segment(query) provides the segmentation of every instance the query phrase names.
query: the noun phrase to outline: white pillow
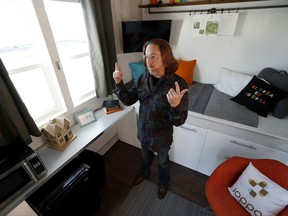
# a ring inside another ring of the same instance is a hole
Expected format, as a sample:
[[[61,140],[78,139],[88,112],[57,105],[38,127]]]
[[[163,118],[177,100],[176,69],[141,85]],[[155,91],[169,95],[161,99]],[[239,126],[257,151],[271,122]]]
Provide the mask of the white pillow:
[[[253,77],[253,75],[250,75],[239,72],[224,68],[221,68],[220,72],[220,76],[219,79],[215,85],[214,83],[214,87],[218,90],[229,95],[233,97],[240,93],[240,92],[249,82]]]
[[[239,204],[243,206],[247,212],[254,216],[254,215],[273,216],[278,215],[288,204],[288,190],[287,190],[271,180],[254,167],[251,161],[247,167],[232,187],[228,187],[230,194],[237,200]],[[277,170],[274,171],[277,172]]]

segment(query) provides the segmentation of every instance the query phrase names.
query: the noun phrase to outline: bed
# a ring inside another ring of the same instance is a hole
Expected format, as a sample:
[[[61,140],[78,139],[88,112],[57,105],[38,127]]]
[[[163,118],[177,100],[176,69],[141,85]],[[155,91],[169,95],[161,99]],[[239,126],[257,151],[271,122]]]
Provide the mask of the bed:
[[[219,118],[238,123],[254,127],[258,127],[258,115],[244,106],[237,103],[231,100],[232,96],[226,94],[219,91],[211,84],[207,84],[194,82],[192,86],[190,84],[188,93],[189,95],[189,105],[188,107],[189,111],[195,112],[214,117]]]

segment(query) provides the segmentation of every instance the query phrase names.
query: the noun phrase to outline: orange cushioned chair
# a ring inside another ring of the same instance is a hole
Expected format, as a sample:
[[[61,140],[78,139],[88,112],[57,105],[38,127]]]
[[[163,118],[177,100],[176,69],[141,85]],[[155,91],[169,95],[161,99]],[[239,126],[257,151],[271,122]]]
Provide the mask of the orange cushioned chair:
[[[286,189],[288,189],[288,166],[278,161],[270,159],[252,159],[240,157],[235,156],[228,159],[218,166],[211,175],[208,179],[206,183],[205,190],[206,196],[211,208],[216,216],[245,216],[249,214],[234,198],[229,192],[227,188],[232,186],[238,179],[239,177],[249,164],[251,162],[258,170],[269,178],[273,181],[281,186]],[[278,215],[283,216],[288,216],[288,206]]]

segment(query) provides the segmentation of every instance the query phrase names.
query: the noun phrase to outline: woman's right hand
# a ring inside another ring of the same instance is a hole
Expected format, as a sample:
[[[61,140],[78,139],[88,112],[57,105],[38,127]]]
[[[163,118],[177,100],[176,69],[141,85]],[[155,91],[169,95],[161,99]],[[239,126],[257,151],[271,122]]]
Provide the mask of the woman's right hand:
[[[113,73],[113,79],[115,80],[116,84],[120,83],[122,79],[123,75],[123,73],[121,71],[119,66],[117,62],[115,64],[115,71]]]

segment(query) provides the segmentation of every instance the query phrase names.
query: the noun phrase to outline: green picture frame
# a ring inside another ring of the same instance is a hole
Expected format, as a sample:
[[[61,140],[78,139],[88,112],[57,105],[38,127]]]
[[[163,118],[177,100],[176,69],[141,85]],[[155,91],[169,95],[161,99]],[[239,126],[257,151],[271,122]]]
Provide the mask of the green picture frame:
[[[80,126],[81,127],[85,126],[94,122],[97,120],[93,110],[92,109],[89,109],[85,110],[75,115],[75,117],[77,121]]]

